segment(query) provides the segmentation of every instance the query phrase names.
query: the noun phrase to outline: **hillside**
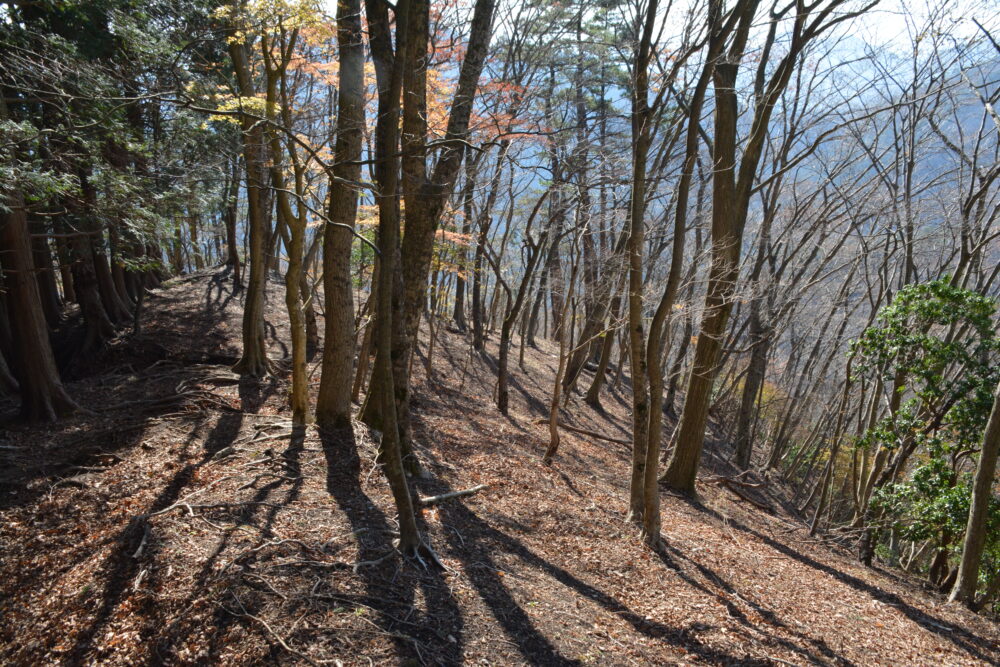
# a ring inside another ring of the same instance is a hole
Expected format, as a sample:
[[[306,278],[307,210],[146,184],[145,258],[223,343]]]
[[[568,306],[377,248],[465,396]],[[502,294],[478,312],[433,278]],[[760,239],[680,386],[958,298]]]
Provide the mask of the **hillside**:
[[[699,482],[699,501],[663,496],[664,557],[648,552],[625,517],[629,464],[629,438],[628,397],[608,389],[601,414],[574,397],[565,416],[573,425],[613,438],[602,440],[566,432],[553,466],[539,463],[548,432],[535,421],[546,412],[555,363],[553,349],[526,350],[526,371],[513,364],[511,415],[506,419],[493,408],[491,355],[471,354],[459,335],[442,330],[434,346],[433,377],[426,378],[421,356],[414,365],[416,443],[428,475],[413,482],[422,497],[486,485],[485,491],[429,505],[420,512],[421,527],[446,569],[426,568],[400,559],[391,549],[395,513],[385,480],[375,464],[373,436],[359,423],[352,434],[292,434],[285,410],[287,383],[282,374],[265,382],[240,381],[227,370],[238,353],[240,305],[224,273],[207,271],[171,281],[148,297],[142,336],[118,339],[96,358],[71,360],[72,393],[90,412],[45,427],[16,425],[14,403],[4,402],[0,454],[0,663],[14,665],[73,664],[422,664],[978,665],[1000,663],[1000,627],[891,572],[866,569],[834,545],[812,538],[799,518],[756,488],[739,493],[712,481],[725,467],[710,450]],[[272,357],[285,357],[282,295],[275,285],[267,306]]]

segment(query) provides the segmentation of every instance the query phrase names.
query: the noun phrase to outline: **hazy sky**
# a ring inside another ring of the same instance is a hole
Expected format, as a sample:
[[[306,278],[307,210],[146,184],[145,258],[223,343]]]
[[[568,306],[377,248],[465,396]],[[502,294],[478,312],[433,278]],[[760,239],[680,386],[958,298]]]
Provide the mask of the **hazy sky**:
[[[881,46],[896,44],[910,46],[909,36],[914,27],[918,30],[925,26],[933,7],[946,6],[942,28],[958,37],[967,37],[978,30],[970,19],[974,18],[990,28],[996,27],[1000,15],[1000,0],[882,0],[877,7],[856,20],[856,35],[871,44]],[[324,0],[332,17],[336,12],[336,0]],[[687,2],[701,2],[705,0],[687,0]],[[674,1],[674,8],[678,7],[680,3]]]
[[[943,4],[947,7],[940,22],[941,29],[958,37],[967,37],[979,30],[972,21],[973,17],[989,28],[1000,15],[1000,0],[896,0],[882,0],[879,6],[856,20],[857,36],[874,45],[910,44],[910,34],[925,27],[932,13],[932,8]]]

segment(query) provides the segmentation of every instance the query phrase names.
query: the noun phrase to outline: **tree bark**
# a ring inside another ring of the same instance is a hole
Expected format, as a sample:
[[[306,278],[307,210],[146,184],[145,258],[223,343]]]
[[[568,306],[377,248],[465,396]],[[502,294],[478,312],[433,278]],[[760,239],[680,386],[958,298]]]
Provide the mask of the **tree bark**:
[[[993,406],[984,435],[972,493],[972,498],[957,580],[951,593],[950,600],[960,602],[970,607],[974,605],[980,566],[986,541],[986,531],[989,506],[992,500],[994,479],[1000,447],[1000,385],[998,385],[994,398]]]
[[[749,332],[749,340],[751,347],[751,357],[743,388],[737,422],[735,442],[735,465],[742,470],[749,469],[752,452],[752,429],[756,406],[764,382],[769,346],[768,334],[764,328],[759,311],[762,306],[756,297],[751,305]]]
[[[4,285],[7,291],[5,299],[12,331],[12,346],[16,356],[12,359],[21,397],[20,415],[28,421],[53,421],[74,411],[77,407],[65,390],[60,379],[49,339],[48,328],[41,307],[23,196],[18,189],[8,190],[6,200],[0,208],[0,247],[2,251]],[[0,118],[7,118],[6,106],[0,98]]]
[[[376,200],[379,211],[379,229],[378,244],[380,259],[375,329],[376,358],[368,400],[381,402],[380,414],[382,427],[379,457],[391,489],[399,516],[400,537],[398,547],[403,554],[419,556],[425,549],[415,518],[412,500],[403,467],[399,429],[396,423],[396,405],[392,371],[393,305],[394,277],[399,228],[398,162],[397,153],[399,142],[398,121],[403,59],[394,57],[387,7],[378,0],[365,0],[372,52],[378,89],[378,113],[376,123],[375,177],[379,190]],[[405,36],[409,0],[399,0],[396,13],[397,35]],[[405,52],[405,44],[397,44],[398,51]]]
[[[335,148],[337,159],[333,172],[337,179],[331,180],[328,210],[328,223],[324,229],[323,252],[325,326],[321,381],[316,410],[318,423],[323,427],[340,428],[350,426],[353,363],[355,354],[355,337],[351,266],[351,253],[358,198],[356,190],[348,183],[359,180],[361,172],[360,163],[364,122],[364,49],[362,33],[360,0],[340,0],[337,11],[338,43],[340,58],[337,132]]]
[[[468,133],[473,101],[488,49],[495,0],[476,0],[465,58],[462,63],[441,152],[430,177],[427,170],[427,146],[426,81],[429,10],[429,0],[411,0],[408,9],[407,42],[395,58],[402,61],[403,116],[401,150],[402,182],[406,208],[406,232],[402,240],[400,269],[401,297],[398,301],[392,356],[398,422],[403,450],[409,466],[414,468],[416,461],[410,454],[409,397],[409,374],[410,360],[416,341],[420,317],[426,300],[427,280],[437,225],[457,178]],[[373,383],[380,382],[379,377],[373,375]]]
[[[58,324],[62,316],[62,308],[56,284],[51,253],[47,240],[44,235],[45,230],[43,225],[38,225],[37,233],[32,235],[31,241],[32,251],[42,308],[47,322],[51,328]]]
[[[265,243],[270,230],[269,220],[271,205],[268,186],[267,149],[262,125],[249,116],[244,115],[241,119],[248,204],[249,248],[248,262],[250,266],[245,297],[242,324],[242,338],[243,348],[241,357],[233,367],[234,372],[245,377],[262,377],[270,373],[270,364],[266,354],[264,320],[264,291],[266,287],[267,259],[265,255]],[[252,98],[257,95],[252,80],[245,45],[241,42],[231,42],[228,48],[234,67],[241,97]]]
[[[653,25],[658,0],[650,0],[637,52],[632,89],[631,133],[632,137],[632,166],[629,216],[628,257],[629,262],[627,307],[632,389],[633,444],[628,519],[647,525],[655,524],[655,532],[644,531],[646,539],[659,543],[659,498],[652,508],[657,515],[645,519],[647,453],[649,404],[648,372],[645,351],[646,343],[643,324],[643,257],[645,241],[645,220],[647,159],[652,139],[651,112],[648,99],[649,90],[649,66]]]

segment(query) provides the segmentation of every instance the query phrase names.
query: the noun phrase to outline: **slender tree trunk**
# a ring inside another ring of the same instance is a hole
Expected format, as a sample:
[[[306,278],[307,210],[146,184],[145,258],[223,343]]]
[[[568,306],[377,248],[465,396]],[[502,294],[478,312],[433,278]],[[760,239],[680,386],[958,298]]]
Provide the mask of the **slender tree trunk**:
[[[18,394],[19,386],[7,362],[2,349],[0,349],[0,397],[14,396]]]
[[[568,342],[568,331],[564,328],[561,332],[556,374],[553,383],[553,392],[549,406],[548,427],[550,438],[549,443],[543,457],[543,464],[550,465],[560,446],[559,420],[559,407],[562,396],[562,377],[566,369]],[[571,300],[579,264],[576,245],[574,241],[572,259],[571,276],[568,286],[569,292],[563,302],[563,311],[559,316],[563,320]]]
[[[272,185],[276,194],[278,222],[275,228],[280,232],[287,232],[287,270],[285,276],[285,298],[292,346],[292,381],[290,401],[293,426],[304,427],[309,419],[309,397],[306,364],[307,346],[302,291],[305,236],[307,229],[306,209],[303,204],[307,195],[305,180],[306,167],[300,163],[295,145],[283,146],[283,138],[276,129],[270,127],[265,130],[269,141],[272,163],[269,168]],[[290,94],[287,88],[286,72],[289,61],[287,54],[293,52],[298,36],[297,28],[288,33],[282,32],[282,41],[277,44],[279,56],[273,56],[270,40],[261,38],[261,48],[265,70],[266,90],[265,102],[267,117],[273,121],[281,121],[287,129],[291,127]],[[285,177],[286,170],[291,170],[293,177],[293,192],[289,193]],[[294,211],[291,203],[292,193],[296,202]]]
[[[998,385],[994,398],[993,408],[985,431],[972,494],[972,498],[957,580],[950,596],[951,601],[959,601],[968,606],[974,606],[980,566],[987,536],[986,530],[989,506],[992,500],[994,479],[1000,445],[1000,385]]]
[[[65,302],[76,302],[77,299],[73,283],[71,266],[72,259],[69,247],[64,238],[56,238],[57,257],[59,265],[60,278],[62,285],[63,298]]]
[[[325,326],[322,376],[317,404],[317,420],[321,425],[335,428],[349,426],[351,417],[351,382],[355,349],[355,341],[351,252],[358,197],[356,191],[349,183],[360,179],[360,163],[364,122],[364,49],[362,33],[360,0],[343,0],[338,4],[337,17],[340,60],[337,133],[335,153],[338,157],[334,170],[335,180],[331,180],[328,213],[329,222],[324,231],[323,264],[324,268]]]
[[[223,212],[223,217],[226,233],[226,264],[233,270],[233,289],[234,293],[243,288],[242,273],[242,266],[239,255],[239,244],[237,234],[237,211],[239,184],[242,177],[239,158],[233,158],[226,195],[227,199]]]
[[[628,255],[629,263],[627,308],[632,390],[633,450],[628,517],[633,521],[644,523],[648,431],[649,401],[648,371],[645,352],[646,342],[643,323],[643,257],[645,241],[645,215],[647,160],[652,135],[651,116],[648,99],[648,72],[653,24],[657,2],[650,0],[636,59],[632,95],[631,131],[632,135],[632,165],[629,219]],[[657,513],[648,523],[657,523],[655,533],[645,533],[646,540],[659,541],[659,502],[653,508]]]
[[[607,330],[602,337],[600,356],[594,377],[585,397],[585,402],[592,407],[599,409],[601,405],[600,400],[600,392],[605,380],[613,349],[615,335],[617,330],[616,326],[609,326]],[[609,312],[615,321],[620,317],[621,297],[616,295],[611,301]]]
[[[251,117],[242,117],[241,121],[243,132],[243,147],[246,172],[248,208],[249,252],[248,261],[250,268],[245,298],[242,325],[242,336],[243,348],[241,357],[233,367],[233,371],[245,377],[262,377],[270,373],[270,363],[266,355],[264,317],[264,293],[266,286],[267,257],[265,257],[265,245],[270,229],[269,219],[271,206],[267,181],[267,148],[262,126]],[[245,98],[253,98],[257,95],[251,77],[245,45],[239,41],[229,44],[229,51],[237,77],[240,95]]]
[[[376,0],[366,0],[366,11],[378,90],[378,113],[376,123],[375,175],[379,190],[376,200],[379,211],[378,246],[381,263],[378,275],[375,333],[376,359],[368,400],[381,402],[382,434],[379,457],[391,489],[399,516],[400,537],[398,546],[402,554],[418,556],[425,550],[415,518],[412,500],[403,467],[398,426],[396,422],[396,407],[391,356],[393,339],[393,299],[396,256],[398,245],[399,220],[398,161],[396,156],[399,144],[398,123],[403,59],[393,55],[390,24],[386,5]],[[397,6],[396,22],[398,35],[405,36],[409,0],[402,0]],[[399,52],[405,53],[405,43],[396,45]]]
[[[472,232],[474,195],[476,184],[476,168],[479,160],[470,156],[471,151],[467,149],[465,160],[465,181],[463,195],[463,219],[462,234],[467,240]],[[467,325],[465,313],[465,298],[466,284],[465,273],[467,269],[466,263],[468,258],[467,248],[463,246],[459,250],[456,271],[455,296],[453,319],[456,328],[463,333],[467,330]]]
[[[36,270],[36,277],[42,308],[47,322],[52,328],[58,324],[62,316],[62,305],[60,301],[54,273],[52,268],[53,264],[48,242],[44,235],[44,226],[38,225],[37,233],[32,235],[31,242],[33,259]]]
[[[74,261],[72,265],[73,279],[77,298],[87,329],[83,350],[92,350],[114,337],[116,332],[115,326],[107,315],[98,290],[98,282],[94,267],[93,254],[89,237],[85,233],[73,238]]]
[[[200,216],[196,213],[191,213],[188,218],[191,253],[193,260],[195,270],[201,271],[205,265],[203,250],[199,237],[199,230],[201,223]]]
[[[752,454],[752,427],[758,399],[763,386],[769,349],[769,335],[764,328],[761,320],[759,299],[755,299],[751,306],[749,333],[749,339],[751,347],[751,356],[748,371],[745,378],[737,421],[735,444],[735,465],[743,471],[749,468]]]
[[[513,328],[525,301],[534,272],[547,241],[548,229],[535,244],[528,240],[528,258],[515,298],[507,307],[506,314],[502,322],[498,356],[497,409],[504,415],[508,415],[509,395],[508,382],[509,350]],[[536,204],[526,224],[525,238],[530,238],[531,226],[542,204],[551,192],[547,190]],[[499,267],[495,267],[498,283],[501,277]],[[509,290],[507,290],[508,301],[511,301]]]
[[[610,294],[619,288],[627,275],[623,263],[626,248],[627,234],[622,234],[606,264],[602,281],[593,278],[589,289],[594,295],[586,301],[585,321],[580,334],[580,340],[597,342],[597,337],[606,322],[612,301]],[[600,349],[600,345],[595,346],[585,345],[576,347],[567,364],[567,369],[563,381],[566,392],[572,392],[593,348]]]

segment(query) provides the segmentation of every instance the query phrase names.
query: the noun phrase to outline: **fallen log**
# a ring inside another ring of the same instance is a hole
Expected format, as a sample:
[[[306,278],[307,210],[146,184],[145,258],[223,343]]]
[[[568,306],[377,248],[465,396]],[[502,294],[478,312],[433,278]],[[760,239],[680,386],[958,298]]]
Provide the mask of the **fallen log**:
[[[745,488],[760,488],[764,486],[764,483],[754,483],[742,481],[735,477],[731,477],[717,476],[719,477],[708,478],[706,481],[722,485],[736,485]]]
[[[758,501],[740,490],[740,486],[754,488],[761,485],[756,485],[731,479],[726,477],[717,477],[706,481],[722,486],[742,500],[749,503],[757,508],[770,514],[774,514],[775,510],[772,506]]]
[[[450,492],[438,495],[425,497],[418,497],[417,502],[418,506],[429,506],[449,499],[471,495],[488,488],[487,484],[482,484],[471,488],[457,491]]]
[[[592,431],[569,425],[560,421],[558,424],[559,427],[572,432],[597,439],[611,442],[628,446],[632,445],[631,441],[611,437]],[[534,422],[538,425],[546,425],[549,423],[548,419],[539,419]]]

